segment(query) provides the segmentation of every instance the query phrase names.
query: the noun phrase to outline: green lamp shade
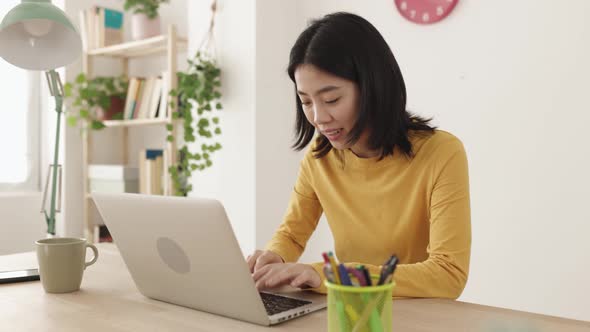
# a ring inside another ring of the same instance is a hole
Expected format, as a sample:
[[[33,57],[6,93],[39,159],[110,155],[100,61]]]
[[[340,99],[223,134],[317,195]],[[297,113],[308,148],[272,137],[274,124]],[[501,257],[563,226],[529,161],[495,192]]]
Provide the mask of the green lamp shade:
[[[64,66],[72,62],[81,54],[82,44],[79,33],[63,11],[51,4],[50,0],[23,0],[21,3],[8,12],[0,24],[0,56],[10,63],[18,67],[30,70],[50,70]]]

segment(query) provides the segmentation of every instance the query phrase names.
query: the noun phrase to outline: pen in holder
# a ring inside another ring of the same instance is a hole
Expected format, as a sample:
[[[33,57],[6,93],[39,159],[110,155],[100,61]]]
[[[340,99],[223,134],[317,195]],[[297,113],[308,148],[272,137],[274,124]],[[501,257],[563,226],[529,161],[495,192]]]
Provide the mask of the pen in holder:
[[[359,287],[340,285],[332,283],[326,280],[325,284],[328,290],[328,331],[347,332],[364,332],[391,331],[392,327],[392,292],[395,282],[387,283],[382,285]],[[371,278],[375,285],[378,283],[379,277],[373,275]]]

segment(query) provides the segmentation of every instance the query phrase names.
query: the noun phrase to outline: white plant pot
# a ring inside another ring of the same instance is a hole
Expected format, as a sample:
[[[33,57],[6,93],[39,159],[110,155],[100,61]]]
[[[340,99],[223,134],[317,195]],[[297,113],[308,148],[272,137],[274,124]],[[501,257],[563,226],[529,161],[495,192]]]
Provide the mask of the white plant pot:
[[[160,35],[161,33],[160,17],[156,16],[154,19],[150,19],[144,14],[133,14],[131,17],[131,35],[133,40],[139,40]]]

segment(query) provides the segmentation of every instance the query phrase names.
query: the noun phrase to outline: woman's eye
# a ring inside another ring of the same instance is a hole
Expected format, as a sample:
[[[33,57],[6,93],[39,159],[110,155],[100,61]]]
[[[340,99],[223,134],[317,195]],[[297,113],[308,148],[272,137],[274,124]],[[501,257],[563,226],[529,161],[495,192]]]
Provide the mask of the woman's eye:
[[[301,103],[302,105],[307,107],[307,106],[311,105],[311,102],[306,102],[302,101]]]
[[[331,100],[325,102],[328,104],[332,104],[337,102],[340,98],[338,98]]]

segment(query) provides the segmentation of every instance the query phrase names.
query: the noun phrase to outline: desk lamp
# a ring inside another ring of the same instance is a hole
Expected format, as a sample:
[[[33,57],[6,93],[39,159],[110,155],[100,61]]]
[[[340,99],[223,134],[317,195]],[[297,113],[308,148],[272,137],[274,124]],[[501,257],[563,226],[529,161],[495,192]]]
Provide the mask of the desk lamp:
[[[51,95],[55,98],[55,109],[57,113],[57,125],[55,140],[54,159],[47,177],[47,181],[45,186],[41,211],[45,216],[48,234],[55,235],[55,222],[56,206],[56,200],[58,169],[60,169],[60,202],[61,200],[61,167],[58,163],[60,129],[63,101],[63,88],[59,74],[54,70],[73,62],[81,54],[82,44],[79,33],[63,11],[51,4],[51,0],[22,0],[20,4],[16,6],[8,12],[0,24],[0,56],[13,65],[28,70],[44,71]],[[48,215],[45,204],[50,176],[52,180],[51,190],[50,211]]]

